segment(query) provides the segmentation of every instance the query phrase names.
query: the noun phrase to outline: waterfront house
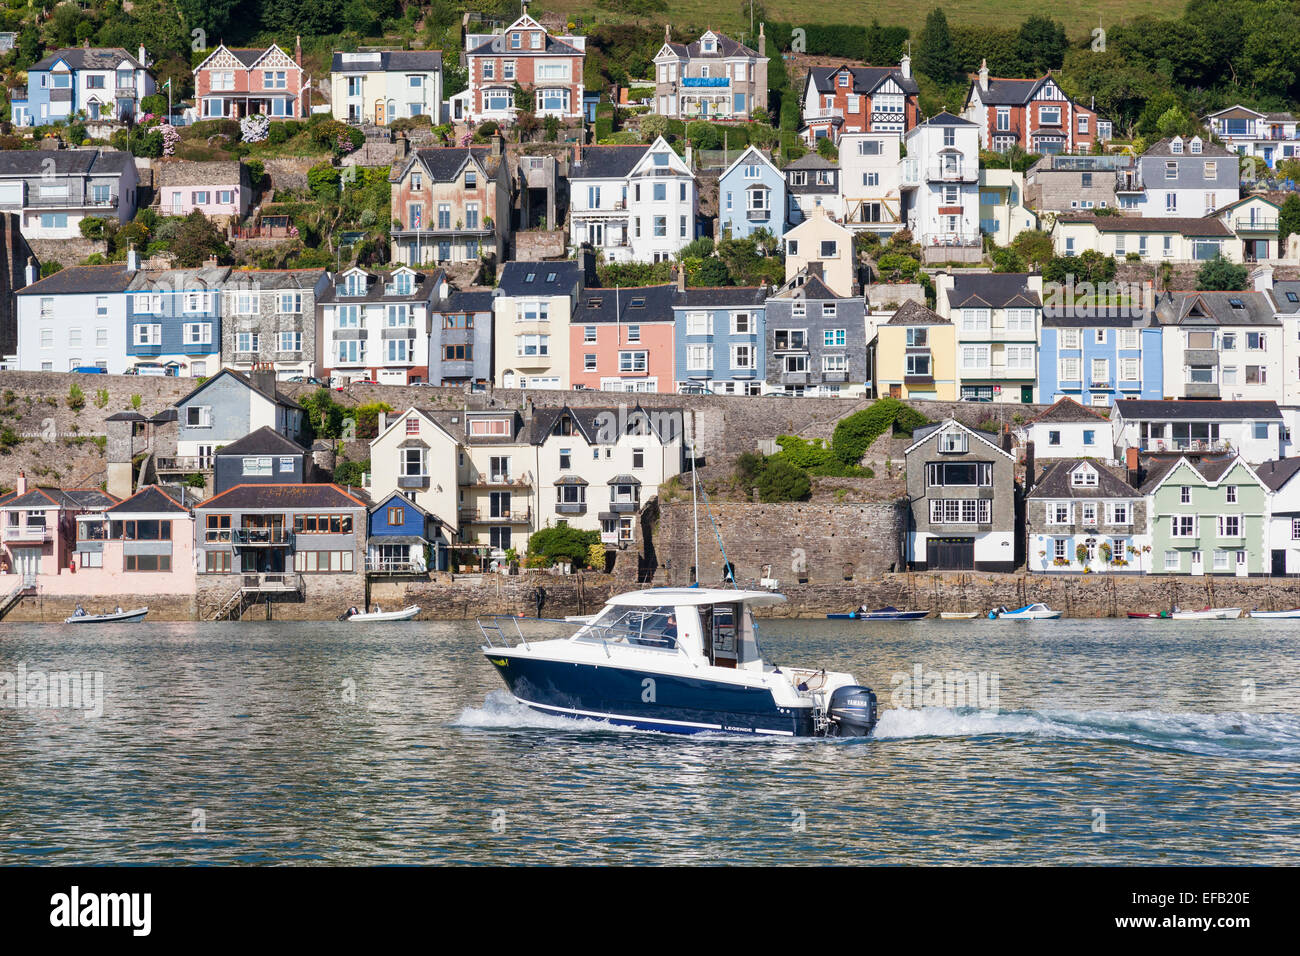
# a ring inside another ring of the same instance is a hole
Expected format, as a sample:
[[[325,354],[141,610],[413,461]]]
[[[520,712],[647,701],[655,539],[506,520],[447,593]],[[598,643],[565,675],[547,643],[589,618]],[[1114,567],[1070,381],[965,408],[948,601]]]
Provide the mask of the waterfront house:
[[[859,278],[854,234],[843,226],[832,220],[824,211],[807,218],[784,234],[783,241],[785,252],[785,276],[787,284],[803,273],[814,274],[835,294],[842,297],[856,296],[859,292]]]
[[[1015,473],[1015,456],[955,420],[948,420],[915,430],[914,441],[905,451],[907,493],[909,502],[908,527],[904,543],[904,562],[910,570],[960,570],[1013,571],[1018,563]]]
[[[951,322],[917,302],[910,300],[899,307],[890,318],[876,329],[873,379],[877,395],[893,398],[952,402],[957,399],[955,326]]]
[[[1094,250],[1123,261],[1132,256],[1146,264],[1168,263],[1187,264],[1207,261],[1219,254],[1233,262],[1242,262],[1242,245],[1227,224],[1215,216],[1173,217],[1106,216],[1069,213],[1058,216],[1050,231],[1055,251],[1059,256],[1076,256],[1087,250]]]
[[[487,384],[492,382],[493,354],[493,294],[490,290],[472,291],[458,291],[453,289],[449,297],[432,303],[427,382],[433,385],[464,385],[472,383]]]
[[[133,250],[125,263],[97,266],[76,266],[60,270],[15,292],[17,320],[17,370],[67,372],[82,366],[100,367],[110,374],[123,374],[127,368],[126,319],[126,290],[134,279],[136,258]]]
[[[768,78],[765,34],[760,23],[757,50],[709,29],[696,41],[689,43],[672,42],[670,25],[665,24],[665,41],[654,58],[656,81],[653,110],[659,115],[686,120],[702,119],[743,121],[751,119],[754,109],[767,109]]]
[[[127,595],[193,596],[195,592],[194,518],[187,501],[179,500],[158,487],[151,485],[105,510],[102,515],[103,537],[96,537],[94,516],[84,516],[78,519],[77,559],[80,567],[75,579],[61,582],[67,593],[108,597]],[[99,563],[94,563],[97,550]]]
[[[1128,449],[1136,448],[1141,455],[1171,458],[1234,453],[1253,464],[1279,458],[1283,447],[1283,415],[1274,401],[1169,400],[1165,401],[1132,400],[1116,403],[1110,415],[1116,459],[1124,459]]]
[[[569,326],[569,376],[572,387],[614,392],[672,392],[674,388],[674,318],[673,303],[677,288],[672,285],[642,287],[586,289],[581,293]]]
[[[1157,300],[1154,314],[1163,335],[1164,389],[1165,397],[1243,401],[1268,401],[1283,398],[1282,323],[1276,316],[1274,302],[1266,292],[1197,292],[1164,292]]]
[[[785,232],[785,218],[787,206],[785,177],[767,155],[750,145],[719,177],[718,186],[719,194],[718,235],[739,239],[749,237],[759,230],[765,230],[775,238]]]
[[[1235,152],[1198,136],[1187,138],[1176,136],[1159,140],[1138,157],[1135,180],[1119,184],[1118,198],[1120,209],[1151,217],[1200,217],[1239,199],[1239,159]]]
[[[853,66],[812,66],[806,75],[802,100],[802,127],[799,134],[810,147],[820,138],[829,138],[837,144],[844,133],[863,132],[886,132],[902,136],[919,122],[919,87],[912,75],[910,56],[904,55],[897,67]]]
[[[696,178],[681,156],[660,135],[649,145],[575,147],[574,162],[569,171],[570,221],[569,240],[574,247],[587,243],[611,262],[657,262],[667,260],[695,238],[698,198]]]
[[[14,490],[0,497],[0,589],[7,593],[19,585],[64,593],[60,587],[60,577],[75,574],[70,567],[80,559],[77,520],[82,514],[100,521],[103,511],[118,502],[116,498],[94,489],[64,489],[29,486],[25,473],[20,470]],[[90,559],[85,566],[95,566],[95,559]]]
[[[840,187],[840,169],[837,163],[812,152],[804,155],[786,165],[783,170],[786,181],[787,206],[784,219],[791,225],[797,225],[809,217],[819,214],[831,218],[841,218],[843,213],[842,198]]]
[[[971,83],[961,115],[978,126],[980,147],[1003,153],[1014,147],[1019,147],[1029,153],[1046,154],[1089,151],[1096,142],[1105,142],[1111,138],[1112,126],[1093,109],[1076,102],[1064,93],[1050,74],[1037,78],[990,78],[986,62],[982,62],[976,78]]]
[[[502,387],[566,389],[570,387],[570,325],[584,282],[583,266],[573,261],[554,262],[508,262],[500,271],[493,301],[493,373],[496,384]]]
[[[309,453],[305,448],[278,431],[270,425],[263,425],[246,436],[216,449],[212,454],[214,493],[219,494],[239,484],[288,484],[303,483],[314,477],[315,468]]]
[[[1268,551],[1267,573],[1275,577],[1300,574],[1300,480],[1295,479],[1300,470],[1300,457],[1290,457],[1263,462],[1253,467],[1254,471],[1269,490],[1266,535],[1263,545]]]
[[[767,287],[746,287],[686,288],[684,271],[679,270],[677,291],[673,303],[674,323],[674,375],[677,391],[703,390],[715,394],[761,395],[766,375],[766,357],[765,340]]]
[[[960,275],[940,272],[936,277],[936,312],[954,323],[957,336],[957,370],[961,400],[1007,403],[1032,403],[1035,399],[1039,334],[1042,311],[1042,276],[1034,273],[999,273]]]
[[[165,374],[197,378],[214,374],[220,366],[222,289],[231,272],[230,268],[212,264],[198,269],[140,269],[134,273],[125,293],[127,372]]]
[[[765,338],[766,391],[796,396],[823,397],[866,395],[870,384],[866,358],[866,302],[862,297],[836,294],[814,270],[797,275],[767,299]]]
[[[1164,356],[1162,329],[1144,301],[1122,302],[1117,292],[1109,300],[1106,290],[1098,290],[1099,298],[1082,298],[1077,306],[1068,301],[1062,290],[1057,290],[1043,308],[1038,359],[1038,397],[1045,402],[1068,397],[1088,406],[1105,407],[1127,398],[1156,399],[1164,398]]]
[[[222,43],[193,70],[196,107],[201,119],[229,118],[234,119],[260,114],[275,120],[304,118],[309,115],[310,88],[301,65],[302,59],[300,40],[292,57],[274,43],[264,48],[228,48]]]
[[[317,340],[316,300],[328,286],[330,274],[322,269],[263,270],[238,269],[232,271],[223,285],[222,320],[222,353],[224,366],[247,373],[255,367],[270,367],[281,378],[316,375],[319,356]]]
[[[1300,281],[1283,279],[1275,280],[1272,266],[1260,265],[1250,274],[1254,290],[1267,293],[1272,305],[1274,316],[1282,326],[1282,351],[1281,360],[1282,378],[1279,405],[1286,407],[1300,407]]]
[[[839,200],[836,205],[846,226],[855,232],[869,232],[883,238],[903,227],[900,156],[901,138],[894,132],[846,132],[840,138],[838,158],[839,168]]]
[[[434,126],[442,123],[443,79],[442,52],[437,50],[369,50],[358,52],[334,52],[331,65],[331,106],[333,118],[344,123],[385,126],[400,118],[429,116]]]
[[[81,239],[80,223],[87,218],[113,220],[120,224],[130,221],[136,213],[138,177],[134,162],[129,152],[88,149],[59,150],[0,150],[0,211],[20,214],[22,232],[25,239]]]
[[[486,256],[503,262],[511,232],[511,180],[501,135],[494,135],[486,147],[434,147],[408,152],[409,142],[404,136],[397,139],[398,150],[391,167],[391,261],[418,268],[427,264],[474,261]]]
[[[982,240],[980,232],[979,139],[977,125],[944,111],[909,131],[905,137],[906,157],[902,162],[903,215],[916,243],[921,244],[926,261],[979,261],[982,255]]]
[[[1228,203],[1207,214],[1216,218],[1228,228],[1241,244],[1241,261],[1248,264],[1258,263],[1284,258],[1285,252],[1281,245],[1279,228],[1281,204],[1261,194],[1253,194]]]
[[[530,534],[538,528],[538,500],[542,487],[537,478],[536,452],[530,433],[530,424],[518,410],[511,408],[491,408],[466,412],[459,422],[448,427],[461,427],[461,452],[456,455],[459,540],[456,551],[459,562],[476,570],[502,558],[512,548],[521,554],[526,551]]]
[[[386,275],[355,266],[332,276],[316,298],[320,374],[339,385],[365,379],[384,384],[402,385],[430,381],[430,329],[434,307],[449,295],[450,288],[441,269],[419,271],[403,265]]]
[[[1275,168],[1277,161],[1300,157],[1300,120],[1291,112],[1263,112],[1236,104],[1229,107],[1207,114],[1204,118],[1206,128],[1242,157],[1251,157],[1262,167]],[[1262,168],[1250,178],[1263,178]]]
[[[1101,573],[1150,570],[1149,548],[1151,539],[1147,529],[1147,499],[1130,484],[1094,459],[1068,457],[1049,463],[1040,475],[1033,478],[1025,501],[1026,565],[1030,571],[1079,573],[1085,571]]]
[[[41,126],[58,122],[69,122],[80,114],[90,120],[126,121],[140,115],[140,100],[155,93],[155,81],[149,70],[145,49],[140,45],[137,57],[120,48],[91,48],[88,43],[83,47],[56,50],[28,67],[26,89],[12,91],[10,98],[11,122],[16,126]]]
[[[504,123],[513,123],[518,109],[514,91],[516,86],[533,95],[533,112],[540,116],[555,116],[563,121],[577,121],[583,116],[585,36],[552,34],[526,12],[526,3],[523,14],[500,33],[466,34],[464,60],[468,76],[466,118],[475,124],[490,120]]]
[[[226,161],[192,162],[181,160],[159,160],[154,168],[154,192],[159,214],[166,216],[186,216],[196,210],[223,226],[232,225],[247,216],[254,192],[247,166],[240,160]]]
[[[459,476],[466,465],[462,448],[466,432],[464,412],[444,413],[425,408],[410,407],[404,412],[380,414],[376,437],[370,441],[370,473],[368,489],[373,500],[384,500],[396,491],[436,518],[450,536],[457,536],[459,529]]]
[[[1241,576],[1264,573],[1268,488],[1244,459],[1236,455],[1196,460],[1183,456],[1161,459],[1150,465],[1140,491],[1147,497],[1150,520],[1153,574],[1225,574]]]
[[[394,491],[369,508],[366,571],[373,575],[423,574],[428,571],[444,571],[448,569],[450,541],[445,533],[442,519],[426,510],[402,492]]]
[[[1114,450],[1110,421],[1070,397],[1066,396],[1060,398],[1051,406],[1016,429],[1022,445],[1032,442],[1038,459],[1065,459],[1088,458],[1110,460]]]

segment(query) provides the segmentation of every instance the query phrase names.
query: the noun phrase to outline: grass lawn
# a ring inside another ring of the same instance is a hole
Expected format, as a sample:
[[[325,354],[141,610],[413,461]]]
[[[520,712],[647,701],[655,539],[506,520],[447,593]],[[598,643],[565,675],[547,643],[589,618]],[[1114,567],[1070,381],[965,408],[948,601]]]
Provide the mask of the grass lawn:
[[[942,6],[950,25],[1013,27],[1034,14],[1047,15],[1063,23],[1072,41],[1088,35],[1099,23],[1106,27],[1139,15],[1166,16],[1181,15],[1187,0],[1151,0],[1137,7],[1125,0],[1095,0],[1089,3],[1045,3],[1040,0],[944,0],[907,5],[856,0],[824,0],[812,6],[803,0],[762,0],[769,18],[793,24],[810,23],[868,24],[874,18],[884,25],[909,26],[916,39],[931,8]],[[675,39],[683,39],[679,31],[688,26],[715,28],[736,37],[749,29],[749,17],[742,12],[742,0],[668,0],[668,14],[622,15],[592,6],[590,0],[543,0],[546,11],[564,12],[568,17],[583,16],[586,23],[617,20],[647,24],[673,24]]]

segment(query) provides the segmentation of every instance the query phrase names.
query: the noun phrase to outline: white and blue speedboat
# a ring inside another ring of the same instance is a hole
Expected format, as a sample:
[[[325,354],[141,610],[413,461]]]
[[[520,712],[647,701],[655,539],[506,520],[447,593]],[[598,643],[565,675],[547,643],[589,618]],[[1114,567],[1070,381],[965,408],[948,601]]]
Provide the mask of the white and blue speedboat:
[[[586,621],[536,621],[512,617],[496,617],[478,621],[487,643],[482,649],[517,701],[540,712],[606,721],[612,724],[673,733],[719,732],[780,736],[868,736],[877,721],[876,695],[848,674],[817,669],[778,667],[762,661],[752,609],[784,602],[785,596],[772,592],[698,588],[656,588],[613,596],[599,614]],[[523,631],[540,623],[548,630],[566,627],[574,630],[569,636],[528,639]]]

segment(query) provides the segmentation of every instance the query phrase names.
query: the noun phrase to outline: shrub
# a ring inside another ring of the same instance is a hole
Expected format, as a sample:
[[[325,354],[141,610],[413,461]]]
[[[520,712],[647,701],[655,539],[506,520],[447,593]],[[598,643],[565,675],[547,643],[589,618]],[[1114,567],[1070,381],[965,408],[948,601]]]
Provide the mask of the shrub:
[[[346,486],[358,486],[362,484],[364,474],[370,470],[370,459],[360,461],[346,460],[338,464],[334,471],[333,476],[334,483]]]
[[[760,501],[767,503],[806,500],[811,492],[811,481],[805,472],[787,462],[778,459],[768,460],[759,476],[757,484]]]
[[[205,477],[200,473],[192,473],[183,480],[186,487],[200,489],[205,488]]]
[[[600,545],[600,531],[583,531],[568,525],[560,525],[555,527],[545,528],[530,536],[528,546],[529,559],[540,557],[547,560],[547,565],[562,561],[567,561],[577,568],[586,567],[591,556],[592,545]]]
[[[925,416],[896,399],[887,397],[879,399],[866,409],[846,417],[838,423],[833,433],[831,447],[836,457],[844,464],[857,465],[871,444],[887,430],[894,428],[908,434],[915,428],[928,421]]]
[[[73,383],[70,387],[68,396],[66,402],[69,408],[75,411],[80,411],[85,405],[85,394],[78,384]]]

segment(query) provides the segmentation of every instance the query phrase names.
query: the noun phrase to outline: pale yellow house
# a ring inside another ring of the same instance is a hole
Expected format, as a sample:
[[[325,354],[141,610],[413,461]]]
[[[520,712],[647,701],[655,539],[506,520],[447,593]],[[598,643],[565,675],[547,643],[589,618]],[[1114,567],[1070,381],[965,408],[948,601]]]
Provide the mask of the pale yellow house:
[[[829,218],[823,209],[818,208],[805,220],[784,234],[786,277],[787,283],[806,268],[809,275],[818,275],[833,292],[842,297],[850,297],[858,295],[856,261],[853,232]]]
[[[957,401],[956,332],[953,323],[915,301],[908,301],[901,306],[888,321],[880,325],[876,330],[874,379],[878,395],[901,399],[944,401]]]
[[[581,264],[570,261],[554,262],[508,262],[502,270],[493,302],[494,324],[494,382],[499,387],[522,388],[570,389],[571,385],[569,362],[571,321],[574,307],[582,290],[583,276]]]
[[[1190,218],[1074,215],[1059,215],[1051,231],[1055,251],[1059,256],[1077,255],[1087,250],[1096,250],[1123,262],[1130,257],[1148,264],[1164,262],[1183,264],[1201,262],[1221,254],[1231,262],[1243,262],[1243,243],[1217,214]]]
[[[997,245],[1006,246],[1023,231],[1038,229],[1038,215],[1024,205],[1025,174],[1011,170],[981,167],[979,172],[980,230],[983,234],[990,236]]]

